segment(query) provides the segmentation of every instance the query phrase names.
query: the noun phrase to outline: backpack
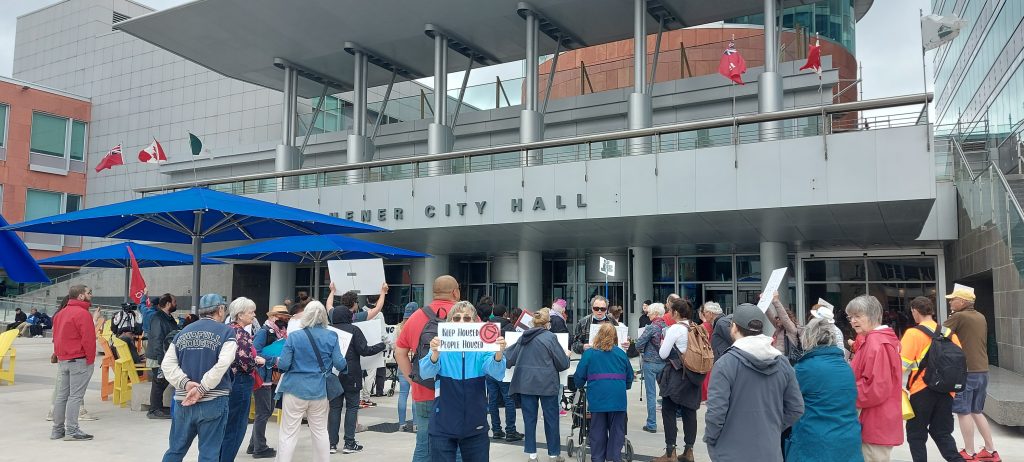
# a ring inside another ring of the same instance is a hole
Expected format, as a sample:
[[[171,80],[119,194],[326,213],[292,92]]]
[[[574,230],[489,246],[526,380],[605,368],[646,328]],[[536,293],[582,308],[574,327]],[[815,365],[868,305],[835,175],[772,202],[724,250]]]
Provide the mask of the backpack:
[[[438,314],[429,309],[428,306],[423,306],[419,309],[427,316],[428,320],[422,329],[412,361],[410,379],[413,382],[433,390],[435,379],[422,379],[419,372],[419,363],[421,359],[431,353],[430,343],[438,334],[438,325],[440,320]]]
[[[947,336],[921,325],[915,326],[931,338],[931,343],[928,351],[920,364],[917,372],[910,381],[914,381],[923,374],[925,385],[934,391],[942,393],[959,392],[963,391],[965,387],[967,376],[966,356],[961,348],[952,342],[951,336]]]
[[[711,371],[714,360],[714,354],[711,347],[709,335],[702,325],[696,324],[691,322],[689,327],[687,348],[683,354],[682,361],[684,366],[691,371],[700,374],[706,374]]]

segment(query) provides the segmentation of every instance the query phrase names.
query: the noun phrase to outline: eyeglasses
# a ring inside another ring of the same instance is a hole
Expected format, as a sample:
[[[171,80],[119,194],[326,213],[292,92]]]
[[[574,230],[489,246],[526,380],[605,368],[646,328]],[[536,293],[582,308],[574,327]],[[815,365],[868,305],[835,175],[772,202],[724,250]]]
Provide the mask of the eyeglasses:
[[[451,318],[451,322],[473,322],[474,320],[472,316],[468,315],[460,316],[456,315]]]
[[[599,311],[603,312],[608,310],[608,308],[606,307],[602,307],[596,306],[591,308],[595,311]]]

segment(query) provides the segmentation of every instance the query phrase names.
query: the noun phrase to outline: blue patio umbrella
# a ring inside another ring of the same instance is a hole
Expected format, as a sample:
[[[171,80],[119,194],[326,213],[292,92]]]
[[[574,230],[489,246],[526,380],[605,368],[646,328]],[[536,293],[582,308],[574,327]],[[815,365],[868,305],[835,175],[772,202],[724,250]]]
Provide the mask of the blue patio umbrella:
[[[128,300],[131,267],[128,248],[131,248],[139,267],[161,267],[190,265],[194,262],[192,255],[151,246],[130,242],[125,242],[52,257],[39,261],[43,265],[51,265],[85,267],[118,268],[125,268],[125,300]],[[218,260],[205,257],[200,261],[204,264],[224,264]]]
[[[341,259],[398,258],[425,258],[431,256],[427,254],[339,235],[333,234],[286,237],[208,253],[208,257],[244,260],[285,262],[292,263],[312,263],[314,267],[314,294],[319,294],[320,278],[319,266],[324,261]]]
[[[216,242],[260,239],[302,235],[372,232],[386,231],[381,228],[305,210],[202,188],[191,188],[185,190],[96,207],[7,226],[1,229],[44,233],[113,238],[142,241],[193,244],[193,260],[200,260],[203,242]],[[194,262],[192,290],[193,313],[200,294],[201,264]]]
[[[27,247],[20,237],[14,231],[0,231],[0,268],[4,269],[8,277],[17,282],[23,283],[34,282],[51,282],[31,255]],[[0,214],[0,228],[8,225],[7,221]]]

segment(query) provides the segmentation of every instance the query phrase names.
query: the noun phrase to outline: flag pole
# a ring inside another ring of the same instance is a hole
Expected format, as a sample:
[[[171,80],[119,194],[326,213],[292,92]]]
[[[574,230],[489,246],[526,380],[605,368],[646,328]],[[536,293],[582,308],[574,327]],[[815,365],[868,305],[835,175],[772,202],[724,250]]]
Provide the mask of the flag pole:
[[[192,137],[193,135],[189,132],[190,155],[191,154],[190,158],[193,172],[194,182],[194,186],[198,188],[198,183],[197,172],[195,164],[195,158],[197,154],[191,152],[192,146],[191,148]]]
[[[924,46],[923,27],[923,9],[919,9],[920,20],[919,21],[919,26],[921,34],[922,44],[921,48],[923,87],[923,92],[924,97],[923,106],[924,119],[927,123],[929,119],[928,107],[927,86],[927,82],[926,57],[925,58],[926,50]],[[930,137],[926,137],[926,148],[930,153],[931,147],[931,141]]]
[[[132,191],[134,191],[132,184],[131,178],[132,176],[129,171],[126,176],[127,176],[127,181],[129,188],[129,194],[128,199],[132,199]],[[120,143],[121,149],[121,155],[123,161],[124,159],[125,145],[123,141]],[[127,169],[127,164],[124,164],[126,167]]]

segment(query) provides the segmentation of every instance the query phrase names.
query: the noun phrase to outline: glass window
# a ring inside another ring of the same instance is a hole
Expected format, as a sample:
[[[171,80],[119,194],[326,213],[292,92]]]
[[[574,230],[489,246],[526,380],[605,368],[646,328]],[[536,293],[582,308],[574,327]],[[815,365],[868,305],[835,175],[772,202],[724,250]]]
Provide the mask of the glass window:
[[[467,274],[468,278],[467,283],[487,283],[489,279],[488,276],[488,266],[487,262],[471,262],[467,264],[468,273]],[[470,299],[474,301],[478,299]]]
[[[566,283],[575,282],[575,273],[574,275],[575,265],[573,261],[561,260],[552,261],[552,283]]]
[[[72,160],[84,160],[85,147],[86,125],[84,122],[76,121],[72,121],[72,131],[70,153]]]
[[[26,197],[25,220],[31,220],[56,215],[61,213],[61,206],[62,194],[58,193],[28,189]]]
[[[312,267],[300,267],[296,269],[296,286],[312,286]]]
[[[60,157],[64,157],[67,131],[67,123],[68,119],[40,113],[33,113],[31,133],[31,151],[38,153]]]
[[[913,327],[915,323],[909,309],[909,302],[916,297],[923,296],[931,299],[934,305],[936,298],[936,285],[923,283],[870,283],[868,287],[868,293],[878,299],[883,308],[883,324],[888,325],[894,329],[898,337],[902,337],[907,328]]]
[[[68,194],[66,201],[65,212],[73,212],[77,211],[81,209],[82,196],[72,194]]]
[[[670,257],[665,258],[653,258],[653,268],[652,273],[654,282],[675,282],[675,263],[674,258]]]
[[[710,256],[708,257],[680,257],[679,261],[680,281],[732,281],[732,256]]]
[[[907,259],[868,259],[868,278],[872,281],[935,281],[935,258],[909,258]]]
[[[6,136],[6,128],[7,118],[8,106],[0,104],[0,147],[5,146]]]
[[[654,284],[653,288],[653,292],[652,301],[658,303],[664,303],[669,295],[676,292],[676,288],[675,284]]]
[[[411,272],[411,265],[407,264],[392,264],[384,266],[385,280],[388,284],[397,285],[408,285],[412,283]]]
[[[737,282],[757,282],[761,281],[761,272],[760,257],[757,255],[742,255],[736,257],[736,264]]]
[[[857,259],[855,260],[827,260],[805,261],[805,281],[865,281],[864,259]]]

